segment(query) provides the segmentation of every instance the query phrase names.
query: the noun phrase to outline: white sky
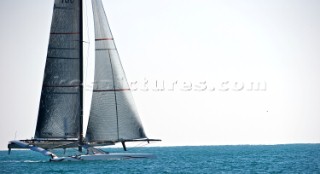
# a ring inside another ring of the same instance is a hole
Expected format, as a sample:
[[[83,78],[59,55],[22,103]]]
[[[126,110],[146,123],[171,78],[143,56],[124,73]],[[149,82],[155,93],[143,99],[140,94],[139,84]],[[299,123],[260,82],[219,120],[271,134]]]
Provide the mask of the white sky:
[[[224,1],[204,0],[104,0],[105,7],[126,74],[129,82],[138,81],[137,90],[133,94],[146,132],[150,138],[160,138],[164,141],[155,145],[206,145],[229,144],[266,144],[289,143],[320,143],[320,24],[320,1],[314,0],[228,0]],[[5,149],[8,141],[15,139],[31,138],[34,134],[35,129],[52,14],[53,0],[0,0],[0,81],[0,149]],[[145,91],[142,85],[145,78],[151,83],[164,80],[165,91],[152,91],[153,85],[149,83],[149,91]],[[266,90],[248,91],[250,82],[265,82],[267,86]],[[234,82],[244,82],[244,90],[235,90]],[[182,91],[184,82],[193,84],[191,91]],[[203,91],[196,91],[199,87],[204,80],[209,88]],[[169,91],[174,80],[178,82],[173,91]],[[89,68],[94,63],[89,62]],[[211,90],[214,85],[216,90]],[[89,92],[86,98],[90,98]]]

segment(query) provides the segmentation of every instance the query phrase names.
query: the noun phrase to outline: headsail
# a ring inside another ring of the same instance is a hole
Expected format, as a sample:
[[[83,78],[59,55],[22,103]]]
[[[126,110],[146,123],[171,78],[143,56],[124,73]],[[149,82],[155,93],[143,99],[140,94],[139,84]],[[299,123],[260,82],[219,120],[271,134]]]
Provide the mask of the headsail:
[[[114,41],[101,0],[93,0],[92,3],[94,15],[95,37],[95,80],[90,114],[86,137],[89,142],[102,141],[111,141],[115,142],[125,140],[129,140],[146,138],[146,136],[133,101],[132,95],[124,73]]]
[[[38,118],[35,136],[37,138],[79,138],[80,122],[80,102],[81,98],[80,94],[81,76],[81,45],[81,23],[79,19],[80,13],[80,0],[55,0],[52,20],[50,37],[47,56],[43,84],[40,102]]]

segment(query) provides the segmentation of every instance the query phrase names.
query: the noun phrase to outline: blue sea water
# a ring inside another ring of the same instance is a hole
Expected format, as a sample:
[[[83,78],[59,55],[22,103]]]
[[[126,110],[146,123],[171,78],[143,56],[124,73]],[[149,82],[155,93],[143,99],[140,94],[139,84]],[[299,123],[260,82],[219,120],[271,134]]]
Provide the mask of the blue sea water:
[[[255,146],[251,145],[229,146],[216,146],[172,147],[155,147],[133,148],[129,152],[144,152],[156,154],[157,158],[153,159],[138,159],[128,160],[106,161],[59,162],[55,163],[49,162],[47,157],[32,151],[12,151],[12,155],[8,155],[6,151],[0,151],[0,173],[78,173],[131,173],[223,173],[320,173],[320,144],[294,144],[290,145],[263,145]],[[105,149],[109,151],[121,151],[121,149]]]

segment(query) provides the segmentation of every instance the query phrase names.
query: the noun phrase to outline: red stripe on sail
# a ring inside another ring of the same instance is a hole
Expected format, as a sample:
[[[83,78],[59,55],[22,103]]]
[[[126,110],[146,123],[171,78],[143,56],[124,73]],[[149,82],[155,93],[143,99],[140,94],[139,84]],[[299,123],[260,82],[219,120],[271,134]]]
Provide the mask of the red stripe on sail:
[[[113,38],[99,38],[95,39],[95,41],[109,40],[113,40]]]

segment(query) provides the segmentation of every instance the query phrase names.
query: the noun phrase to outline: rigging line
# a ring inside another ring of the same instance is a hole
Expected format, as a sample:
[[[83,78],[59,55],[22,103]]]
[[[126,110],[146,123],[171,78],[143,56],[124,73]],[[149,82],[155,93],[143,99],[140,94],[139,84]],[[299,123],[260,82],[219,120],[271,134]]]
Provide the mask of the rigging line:
[[[86,69],[85,78],[87,82],[88,71],[89,59],[90,45],[91,47],[90,42],[90,33],[88,21],[89,21],[88,18],[88,8],[87,1],[85,1],[86,17],[86,28],[88,40],[88,42],[84,42],[88,44],[87,50],[86,61],[86,67],[85,71]]]
[[[71,153],[72,153],[76,153],[76,156],[79,151],[75,148],[68,148],[69,152],[71,151]],[[66,149],[67,151],[67,148]],[[74,152],[72,152],[72,151],[73,151]]]
[[[119,132],[119,118],[118,113],[117,98],[116,91],[114,91],[115,103],[116,115],[117,127],[117,131],[118,139],[120,139]],[[110,62],[111,69],[113,82],[113,89],[116,89],[114,75],[114,71],[112,63],[111,56],[110,52],[108,50],[108,54]]]
[[[141,142],[134,146],[135,147],[143,147],[147,145],[148,144],[143,144],[146,142]]]
[[[146,143],[141,146],[139,147],[144,147],[148,145],[148,143]]]

